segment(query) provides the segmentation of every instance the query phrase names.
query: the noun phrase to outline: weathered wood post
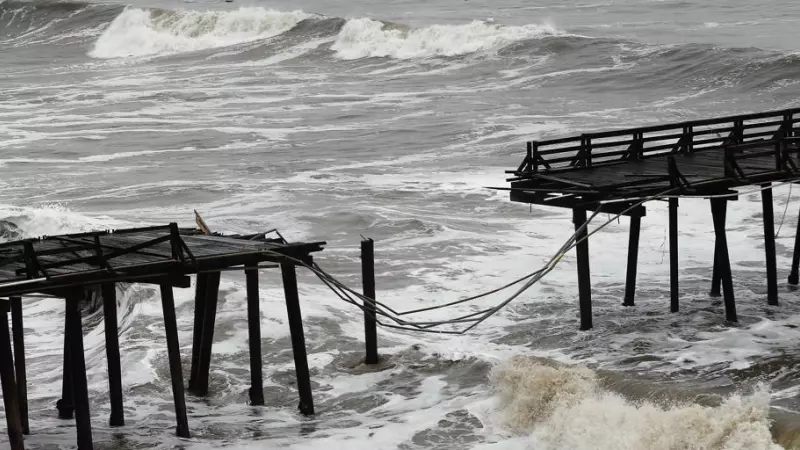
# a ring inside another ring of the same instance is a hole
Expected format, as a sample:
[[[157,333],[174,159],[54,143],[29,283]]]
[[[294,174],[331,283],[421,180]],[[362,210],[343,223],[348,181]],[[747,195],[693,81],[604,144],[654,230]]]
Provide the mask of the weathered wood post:
[[[635,306],[635,296],[638,256],[641,221],[641,216],[635,215],[631,215],[630,220],[629,242],[627,266],[626,283],[623,306]]]
[[[200,396],[204,396],[208,395],[209,387],[210,365],[211,361],[218,301],[219,285],[221,276],[220,272],[209,273],[206,288],[205,304],[198,362],[198,368],[194,380],[195,381],[192,392]]]
[[[14,366],[8,322],[8,305],[6,301],[0,300],[0,381],[2,385],[2,389],[6,420],[10,446],[12,450],[24,450],[24,440],[19,408],[18,404],[17,389],[15,381]]]
[[[259,294],[258,273],[257,264],[248,264],[245,269],[247,297],[248,325],[248,331],[251,377],[251,386],[249,392],[250,401],[251,405],[259,406],[264,405],[262,365],[261,340],[261,321],[259,299]]]
[[[769,305],[778,305],[778,294],[777,271],[774,224],[773,201],[773,196],[770,182],[762,185],[765,189],[761,190],[762,198],[762,206],[764,226],[765,250],[767,278],[767,299]]]
[[[208,274],[197,274],[196,279],[196,285],[194,309],[192,355],[190,371],[190,375],[188,389],[194,391],[196,383],[197,373],[199,366],[200,353],[203,330],[203,325],[206,301],[208,281]]]
[[[81,302],[85,297],[85,292],[81,287],[67,291],[65,300],[66,306],[66,338],[69,348],[69,353],[74,409],[77,434],[77,445],[79,450],[93,449],[91,419],[88,394],[87,377],[85,365],[81,311]]]
[[[670,310],[674,313],[679,311],[679,278],[678,263],[679,259],[678,248],[678,198],[672,197],[669,200],[669,214],[670,254],[670,291],[671,295]]]
[[[798,217],[797,227],[794,247],[793,258],[789,277],[788,278],[788,283],[792,285],[798,285],[800,282],[800,275],[798,272],[798,266],[800,266],[800,217]]]
[[[26,364],[25,355],[24,334],[22,301],[21,297],[10,297],[13,341],[16,381],[16,387],[18,395],[18,405],[22,426],[22,432],[26,435],[30,434],[28,411]]]
[[[74,418],[74,406],[72,384],[72,377],[70,353],[70,348],[68,340],[67,321],[67,314],[65,308],[65,322],[64,343],[62,377],[62,397],[56,403],[59,419],[70,420]]]
[[[579,208],[573,208],[573,221],[576,231],[576,243],[579,296],[580,320],[580,330],[588,330],[592,328],[592,314],[591,289],[588,237],[588,226],[583,226],[587,220],[586,210]]]
[[[314,415],[314,408],[304,335],[297,282],[295,265],[290,262],[282,262],[281,266],[288,318],[290,329],[297,381],[300,400],[298,407],[301,413],[305,415]]]
[[[111,411],[109,421],[109,425],[113,427],[124,426],[125,422],[124,417],[120,352],[118,332],[118,324],[116,290],[115,285],[112,281],[111,283],[103,283],[100,288],[103,301],[106,348],[109,382],[110,401]]]
[[[375,284],[374,261],[374,241],[370,239],[361,240],[362,279],[364,296],[372,301],[364,301],[365,351],[365,364],[377,364],[379,361],[377,339],[377,324],[375,299],[376,293]]]
[[[738,321],[736,310],[732,280],[732,276],[728,251],[725,220],[725,212],[726,204],[728,200],[724,198],[712,198],[711,202],[717,249],[717,267],[719,275],[721,279],[726,313],[726,319],[731,322]]]
[[[721,279],[718,268],[719,266],[719,244],[715,238],[714,249],[712,279],[711,288],[709,296],[714,297],[718,297],[722,296],[721,289]],[[725,217],[725,210],[723,210],[721,214]]]
[[[190,438],[186,408],[182,368],[177,323],[172,286],[168,280],[164,280],[160,286],[166,338],[169,363],[177,425],[176,430],[177,437]]]

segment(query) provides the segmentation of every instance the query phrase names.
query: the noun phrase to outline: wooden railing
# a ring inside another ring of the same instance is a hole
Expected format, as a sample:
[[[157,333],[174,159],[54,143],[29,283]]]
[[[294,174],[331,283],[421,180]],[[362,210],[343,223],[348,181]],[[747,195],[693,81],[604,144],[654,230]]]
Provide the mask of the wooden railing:
[[[669,153],[687,153],[752,143],[773,141],[798,136],[800,130],[797,124],[800,120],[800,108],[743,115],[613,131],[584,134],[578,136],[542,141],[531,141],[527,143],[527,155],[517,170],[512,172],[518,176],[542,172],[584,168],[630,160],[639,160]]]

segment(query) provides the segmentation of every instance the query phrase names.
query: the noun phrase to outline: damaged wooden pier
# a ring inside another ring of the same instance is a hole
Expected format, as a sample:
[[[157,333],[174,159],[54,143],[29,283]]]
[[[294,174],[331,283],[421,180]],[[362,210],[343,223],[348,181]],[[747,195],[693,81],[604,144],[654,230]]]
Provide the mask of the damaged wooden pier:
[[[736,322],[737,316],[726,234],[725,218],[728,202],[737,199],[737,187],[759,185],[762,197],[766,261],[767,301],[770,305],[778,305],[778,287],[772,193],[773,183],[800,182],[800,109],[785,110],[587,134],[550,140],[528,142],[526,156],[518,168],[510,172],[510,197],[512,201],[572,209],[578,243],[576,247],[579,295],[580,327],[583,331],[592,328],[592,310],[587,223],[587,210],[630,216],[630,231],[624,305],[634,306],[640,225],[646,211],[646,201],[667,199],[669,207],[669,235],[671,312],[679,311],[678,247],[679,227],[677,212],[680,198],[697,197],[709,199],[716,238],[711,279],[711,296],[723,295],[727,321]],[[800,222],[795,239],[794,255],[788,282],[794,286],[799,283],[800,247]]]
[[[250,400],[253,405],[264,405],[262,373],[258,273],[260,269],[281,267],[300,399],[299,408],[302,414],[314,414],[314,409],[297,285],[296,266],[312,263],[312,254],[323,250],[324,242],[288,243],[281,237],[271,238],[265,233],[243,236],[208,235],[201,229],[181,229],[174,223],[165,226],[54,236],[0,244],[0,332],[0,374],[11,449],[16,450],[24,447],[23,435],[30,433],[27,403],[23,327],[23,299],[31,294],[56,296],[65,300],[64,368],[62,395],[57,405],[58,417],[75,420],[77,428],[77,446],[80,450],[93,448],[80,305],[90,292],[99,290],[103,299],[111,410],[109,425],[124,426],[123,397],[115,283],[146,283],[156,285],[160,288],[178,437],[190,437],[187,414],[173,287],[187,288],[191,286],[189,275],[197,274],[191,370],[189,389],[198,396],[207,394],[218,293],[221,271],[244,270],[247,284],[247,316],[250,346],[251,376]],[[12,333],[8,328],[8,311],[12,316]]]

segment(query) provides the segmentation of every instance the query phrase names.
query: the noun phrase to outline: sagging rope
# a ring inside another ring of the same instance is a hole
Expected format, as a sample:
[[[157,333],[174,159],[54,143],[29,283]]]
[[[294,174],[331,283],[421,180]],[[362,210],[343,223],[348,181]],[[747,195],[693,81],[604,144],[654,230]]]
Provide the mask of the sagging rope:
[[[309,264],[304,261],[284,255],[278,252],[264,251],[289,260],[310,270],[333,292],[342,300],[360,309],[374,318],[377,324],[387,328],[419,332],[460,335],[467,333],[494,315],[533,286],[556,267],[568,252],[627,213],[649,201],[679,197],[673,194],[681,189],[677,187],[646,197],[639,197],[603,202],[605,204],[636,201],[631,206],[611,217],[580,239],[576,238],[585,231],[594,218],[598,215],[597,210],[570,236],[553,256],[539,269],[498,288],[469,297],[437,305],[400,312],[380,301],[367,297],[346,285],[315,263]],[[508,289],[524,282],[521,287],[507,298],[494,306],[446,320],[432,321],[418,321],[403,319],[404,316],[437,310],[468,303]],[[758,192],[771,188],[800,181],[800,178],[742,193],[737,192],[702,196],[706,198],[726,198]],[[440,329],[435,328],[458,324],[470,324],[458,330]],[[390,322],[379,320],[386,317]]]

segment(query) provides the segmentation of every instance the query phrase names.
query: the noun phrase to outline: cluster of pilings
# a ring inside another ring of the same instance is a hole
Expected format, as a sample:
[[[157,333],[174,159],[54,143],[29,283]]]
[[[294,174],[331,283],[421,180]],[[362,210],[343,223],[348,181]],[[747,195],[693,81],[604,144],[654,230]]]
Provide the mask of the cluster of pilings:
[[[80,307],[89,289],[97,288],[93,282],[87,283],[47,294],[63,297],[65,301],[65,325],[62,394],[56,405],[59,419],[75,419],[77,433],[77,446],[80,450],[93,449],[91,418],[84,354],[82,321]],[[24,436],[30,434],[24,345],[22,297],[16,296],[0,303],[0,376],[11,450],[23,450]],[[209,380],[220,279],[222,270],[207,270],[197,274],[191,368],[188,390],[195,396],[209,395]],[[299,395],[299,411],[305,415],[315,414],[299,297],[295,262],[287,259],[280,263]],[[187,412],[176,314],[171,279],[159,283],[176,420],[176,435],[183,438],[191,437]],[[125,426],[115,283],[107,282],[100,285],[103,300],[110,403],[109,425],[113,427]],[[258,270],[266,267],[255,264],[245,264],[249,350],[251,379],[249,391],[250,404],[256,406],[264,405],[261,342],[261,327]],[[365,364],[378,363],[376,322],[373,303],[365,302]],[[367,239],[361,242],[364,295],[374,301],[375,293],[373,240]],[[12,330],[7,329],[9,308],[12,316]]]
[[[715,195],[709,195],[715,238],[714,259],[710,295],[714,297],[723,296],[726,321],[738,322],[726,229],[726,217],[728,202],[738,199],[738,194],[728,191]],[[586,210],[581,208],[573,208],[573,217],[578,243],[576,247],[579,296],[580,330],[588,330],[593,327],[588,232],[585,225],[587,218]],[[761,184],[761,189],[766,265],[767,291],[767,304],[778,305],[778,287],[772,188],[770,183]],[[670,312],[679,312],[679,262],[678,242],[679,232],[678,215],[679,197],[673,196],[668,199],[669,241],[670,285]],[[639,208],[642,212],[630,214],[630,224],[626,279],[623,306],[634,306],[640,233],[643,208]],[[792,266],[788,281],[792,285],[797,285],[800,281],[798,270],[800,263],[800,222],[798,222]]]

